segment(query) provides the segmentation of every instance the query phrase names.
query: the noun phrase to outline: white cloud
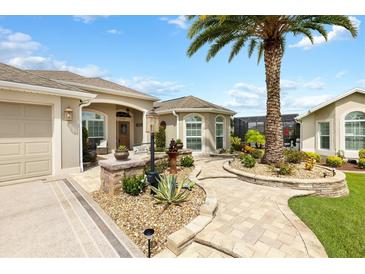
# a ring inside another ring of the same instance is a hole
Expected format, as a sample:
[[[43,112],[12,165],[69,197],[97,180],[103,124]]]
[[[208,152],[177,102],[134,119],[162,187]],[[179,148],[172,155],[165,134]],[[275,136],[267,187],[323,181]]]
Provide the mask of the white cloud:
[[[314,35],[313,38],[313,45],[311,42],[308,37],[303,37],[301,40],[294,44],[289,45],[290,48],[297,48],[310,49],[317,45],[320,45],[326,42],[325,38],[321,35]],[[327,42],[329,42],[335,40],[344,39],[350,36],[349,32],[344,28],[339,26],[332,26],[331,31],[328,32],[327,38]],[[351,16],[349,18],[354,26],[359,29],[361,22],[360,20],[355,17]]]
[[[163,95],[168,95],[171,93],[176,93],[181,91],[184,87],[184,85],[175,82],[169,81],[159,81],[151,77],[141,76],[136,76],[131,79],[120,79],[116,81],[121,84],[137,90],[158,96]]]
[[[188,27],[187,21],[187,17],[183,15],[182,15],[175,18],[171,19],[167,17],[161,17],[160,20],[165,21],[169,24],[175,25],[182,29],[187,29]]]
[[[300,85],[300,83],[296,81],[283,79],[280,81],[281,85],[281,89],[284,90],[290,90],[297,89]]]
[[[91,64],[80,67],[69,65],[66,61],[58,60],[51,56],[41,56],[38,51],[44,48],[39,42],[34,41],[30,35],[19,32],[13,32],[8,29],[0,28],[0,61],[19,68],[26,69],[38,69],[61,70],[67,70],[89,77],[97,77],[106,75],[106,71],[95,65]]]
[[[114,34],[121,34],[121,31],[117,29],[114,28],[112,29],[107,30],[107,33]]]
[[[342,70],[342,71],[337,72],[335,76],[336,79],[339,79],[346,75],[348,72],[346,70]]]
[[[322,81],[320,77],[318,77],[314,78],[314,79],[304,83],[303,86],[304,88],[313,89],[323,89],[325,87],[325,83]]]
[[[365,85],[365,79],[361,79],[356,82],[362,85]]]
[[[283,109],[291,110],[297,112],[301,112],[309,109],[315,106],[327,101],[332,98],[332,96],[328,94],[323,94],[319,95],[298,96],[292,97],[294,96],[284,98],[282,103]]]
[[[233,108],[262,108],[265,102],[266,95],[265,91],[265,87],[263,87],[247,83],[241,82],[235,84],[228,92],[230,99],[229,101],[225,103],[225,106]]]
[[[92,23],[98,19],[103,18],[107,18],[108,16],[91,15],[75,15],[77,16],[73,16],[74,21],[82,22],[83,23],[88,24]]]

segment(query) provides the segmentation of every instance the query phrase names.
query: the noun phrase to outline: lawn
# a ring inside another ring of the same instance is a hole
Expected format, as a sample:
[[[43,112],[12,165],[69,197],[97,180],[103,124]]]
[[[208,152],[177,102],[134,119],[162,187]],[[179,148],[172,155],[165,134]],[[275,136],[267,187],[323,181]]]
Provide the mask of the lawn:
[[[289,200],[289,206],[309,227],[317,236],[325,248],[329,257],[337,257],[341,258],[348,257],[352,258],[359,257],[365,257],[365,174],[346,173],[347,181],[350,191],[350,195],[346,197],[340,198],[304,197],[293,198]]]

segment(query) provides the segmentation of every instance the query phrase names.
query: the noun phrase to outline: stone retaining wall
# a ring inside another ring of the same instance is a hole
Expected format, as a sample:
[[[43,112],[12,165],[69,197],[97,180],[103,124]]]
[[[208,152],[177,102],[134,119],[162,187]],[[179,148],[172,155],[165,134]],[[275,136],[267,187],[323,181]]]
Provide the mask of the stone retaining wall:
[[[130,176],[137,175],[143,175],[146,166],[150,160],[147,155],[144,159],[129,159],[125,161],[119,161],[114,158],[105,160],[98,161],[101,168],[100,174],[101,186],[101,190],[109,194],[114,194],[117,190],[121,188],[120,181],[125,178]],[[156,164],[163,160],[167,160],[169,156],[165,153],[156,153],[155,156]],[[192,155],[192,150],[180,150],[177,158],[178,162],[183,156]]]
[[[223,167],[225,170],[238,176],[238,178],[242,180],[247,182],[266,186],[288,188],[301,190],[314,191],[315,195],[319,196],[334,197],[339,197],[348,195],[349,192],[346,180],[346,175],[342,172],[337,170],[335,176],[331,177],[316,179],[297,179],[276,177],[272,177],[254,174],[235,169],[230,165],[230,161],[227,161]]]

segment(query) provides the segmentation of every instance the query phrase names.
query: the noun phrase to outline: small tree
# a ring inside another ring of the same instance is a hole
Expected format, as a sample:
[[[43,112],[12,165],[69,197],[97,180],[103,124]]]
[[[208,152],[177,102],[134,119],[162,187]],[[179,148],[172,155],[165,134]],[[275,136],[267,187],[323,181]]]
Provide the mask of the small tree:
[[[166,136],[165,127],[161,126],[160,125],[158,133],[156,135],[156,148],[159,150],[164,150],[166,147]]]
[[[246,143],[255,143],[255,145],[257,148],[261,148],[265,143],[265,136],[258,131],[256,130],[248,130],[248,131],[245,136]]]

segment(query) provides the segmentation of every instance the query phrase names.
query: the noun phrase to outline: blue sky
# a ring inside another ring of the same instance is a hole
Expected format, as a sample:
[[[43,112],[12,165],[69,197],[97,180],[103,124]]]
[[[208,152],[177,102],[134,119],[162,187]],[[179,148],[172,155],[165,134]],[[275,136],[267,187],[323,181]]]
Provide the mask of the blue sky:
[[[0,16],[0,61],[20,68],[69,70],[89,77],[102,77],[151,94],[164,100],[187,95],[193,95],[234,110],[240,115],[258,115],[265,114],[265,83],[263,62],[257,66],[256,55],[249,59],[245,48],[230,64],[227,60],[229,49],[224,49],[210,62],[204,61],[208,48],[203,48],[191,58],[186,57],[186,50],[190,42],[187,36],[188,23],[184,16]],[[286,50],[282,66],[282,113],[301,113],[313,106],[355,87],[365,87],[365,33],[363,29],[365,21],[365,16],[352,16],[353,23],[359,27],[359,36],[353,40],[348,33],[339,27],[329,27],[329,40],[326,44],[319,36],[314,46],[310,45],[304,37],[288,37]]]

